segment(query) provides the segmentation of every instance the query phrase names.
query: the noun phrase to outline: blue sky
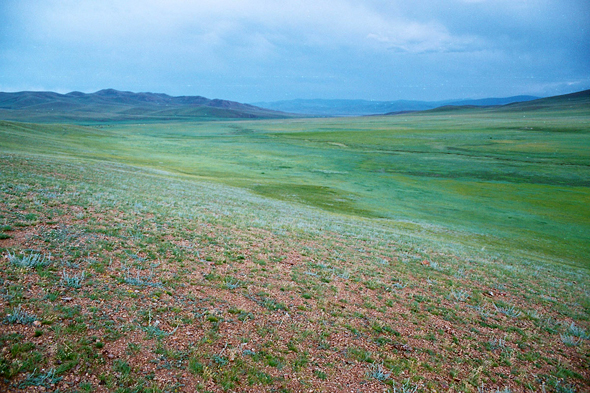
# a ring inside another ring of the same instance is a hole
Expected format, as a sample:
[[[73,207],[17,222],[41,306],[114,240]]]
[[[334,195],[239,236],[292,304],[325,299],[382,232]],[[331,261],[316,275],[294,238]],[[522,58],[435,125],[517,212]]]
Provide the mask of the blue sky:
[[[494,97],[527,94],[545,96],[572,92],[590,88],[590,0],[412,0],[285,0],[277,1],[255,0],[91,0],[1,0],[0,5],[0,91],[40,90],[93,92],[105,88],[166,93],[172,95],[194,95],[248,102],[306,98],[330,98],[386,100],[408,99],[429,100]]]

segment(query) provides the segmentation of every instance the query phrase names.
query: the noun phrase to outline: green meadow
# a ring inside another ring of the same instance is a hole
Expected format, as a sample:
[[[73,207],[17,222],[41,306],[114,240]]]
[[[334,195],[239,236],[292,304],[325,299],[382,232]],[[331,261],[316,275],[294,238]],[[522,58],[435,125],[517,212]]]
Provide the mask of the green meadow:
[[[123,124],[114,123],[85,125],[0,123],[0,145],[5,152],[22,152],[81,160],[98,160],[158,170],[173,176],[217,182],[246,189],[260,195],[310,206],[348,216],[369,218],[391,226],[404,228],[438,240],[507,255],[520,256],[579,266],[588,267],[590,246],[590,110],[586,104],[572,109],[501,111],[488,109],[441,110],[395,116],[349,118]]]
[[[346,118],[149,122],[141,123],[115,122],[76,124],[0,122],[0,391],[21,392],[289,392],[320,391],[509,393],[514,392],[588,392],[590,329],[590,106],[585,102],[560,101],[551,105],[525,104],[495,108],[457,108],[394,116]]]

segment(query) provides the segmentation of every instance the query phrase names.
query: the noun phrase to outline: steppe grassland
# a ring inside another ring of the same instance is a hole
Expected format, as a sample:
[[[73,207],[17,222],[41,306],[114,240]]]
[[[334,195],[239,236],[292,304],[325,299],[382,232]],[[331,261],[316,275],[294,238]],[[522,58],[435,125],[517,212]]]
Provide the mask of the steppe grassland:
[[[298,202],[339,213],[406,222],[410,225],[434,225],[451,231],[444,234],[450,240],[485,246],[503,254],[507,252],[587,266],[590,238],[590,173],[589,110],[562,112],[489,113],[479,110],[383,117],[327,119],[125,125],[112,124],[99,128],[52,125],[23,127],[6,123],[0,140],[5,147],[42,153],[91,158],[152,168],[249,189],[261,195]]]
[[[3,124],[2,134],[2,253],[3,348],[1,370],[6,388],[31,390],[40,385],[63,391],[185,391],[344,389],[413,391],[496,391],[585,391],[587,384],[589,293],[584,236],[560,221],[561,213],[578,218],[572,225],[587,228],[584,176],[584,128],[572,126],[562,139],[551,130],[528,135],[515,118],[509,130],[474,127],[485,122],[467,117],[454,121],[457,135],[428,124],[442,125],[440,119],[401,118],[255,122],[130,126],[110,125],[99,130],[72,126]],[[451,147],[468,151],[456,161],[446,161],[436,154]],[[378,199],[397,187],[378,184],[378,179],[397,179],[398,198]],[[480,168],[482,157],[506,157],[501,167]],[[518,223],[501,226],[502,212],[517,211]],[[438,198],[446,192],[454,203],[446,213]],[[559,236],[574,250],[564,254]],[[532,138],[543,138],[548,147],[539,148]],[[528,246],[548,240],[554,242],[538,249]],[[551,231],[536,221],[541,212]],[[529,192],[525,202],[518,193],[523,187]],[[413,127],[402,129],[407,119]],[[540,162],[549,163],[549,174]]]

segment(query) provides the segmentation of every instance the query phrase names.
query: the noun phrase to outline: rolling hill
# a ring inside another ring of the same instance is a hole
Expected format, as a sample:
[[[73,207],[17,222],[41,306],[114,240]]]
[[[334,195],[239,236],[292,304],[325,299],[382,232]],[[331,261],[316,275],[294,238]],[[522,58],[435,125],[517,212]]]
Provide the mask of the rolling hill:
[[[0,391],[161,392],[300,392],[304,391],[425,392],[590,392],[590,120],[590,91],[499,107],[450,107],[401,115],[234,121],[175,121],[174,114],[231,109],[233,103],[202,101],[206,105],[166,106],[167,96],[120,94],[106,91],[98,95],[71,93],[78,101],[53,93],[21,95],[19,105],[68,114],[77,101],[79,113],[111,113],[137,120],[159,105],[173,120],[162,122],[131,121],[78,124],[0,122]]]
[[[566,95],[546,98],[539,98],[531,96],[520,96],[471,100],[425,101],[307,100],[296,100],[248,104],[218,99],[210,99],[200,96],[172,96],[150,92],[138,93],[109,89],[105,89],[92,93],[72,92],[65,94],[32,91],[9,93],[0,92],[0,120],[48,123],[144,122],[207,120],[230,119],[262,119],[289,118],[305,116],[357,116],[383,114],[388,115],[419,111],[451,111],[459,109],[475,109],[506,112],[545,109],[555,111],[576,103],[582,103],[589,100],[590,90]]]
[[[404,100],[390,101],[378,101],[360,100],[300,99],[270,102],[261,102],[253,103],[253,105],[274,110],[292,113],[326,116],[352,116],[384,114],[394,112],[398,113],[402,112],[427,110],[449,105],[458,106],[495,106],[527,101],[534,100],[539,97],[521,95],[512,97],[500,98],[490,98],[470,100],[421,101]]]
[[[175,97],[164,94],[148,93],[136,93],[111,89],[106,89],[90,94],[79,92],[73,92],[66,94],[60,94],[52,92],[30,92],[0,93],[0,119],[8,120],[34,122],[71,122],[138,121],[188,120],[201,119],[239,119],[284,118],[293,116],[288,114],[236,102],[217,99],[209,99],[199,96],[183,96]]]
[[[471,104],[452,104],[446,105],[429,110],[426,112],[437,112],[475,110],[498,113],[541,111],[553,113],[568,110],[568,115],[572,115],[572,110],[588,110],[590,107],[590,90],[585,90],[579,92],[537,99],[524,102],[517,102],[503,105],[482,107]],[[397,115],[399,112],[391,112],[386,115]]]

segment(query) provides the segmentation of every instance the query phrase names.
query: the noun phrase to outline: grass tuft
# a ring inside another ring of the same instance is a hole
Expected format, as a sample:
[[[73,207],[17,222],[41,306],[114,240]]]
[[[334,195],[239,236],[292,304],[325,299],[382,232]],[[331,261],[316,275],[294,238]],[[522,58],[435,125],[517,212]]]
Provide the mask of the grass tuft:
[[[370,368],[367,374],[371,378],[377,379],[378,380],[382,382],[385,382],[390,377],[391,373],[389,372],[384,368],[382,363],[378,364],[373,364]]]
[[[5,317],[5,322],[12,324],[20,324],[27,325],[32,323],[37,320],[36,316],[28,313],[22,309],[21,304],[19,306],[13,309],[10,314]]]
[[[467,300],[470,296],[467,291],[463,290],[460,290],[456,291],[454,290],[451,292],[451,296],[454,300],[463,302]]]
[[[81,288],[85,277],[85,272],[83,271],[80,273],[71,275],[69,274],[64,270],[62,273],[62,277],[61,278],[60,283],[64,286],[77,289]]]
[[[20,255],[12,254],[8,251],[7,256],[10,263],[18,267],[25,268],[29,269],[39,267],[44,267],[50,264],[50,258],[40,254],[36,254],[32,252],[27,256],[24,252]]]
[[[589,339],[590,337],[586,331],[586,330],[576,325],[574,321],[569,325],[568,329],[568,333],[572,335],[573,336],[578,337],[581,339]]]
[[[499,306],[495,304],[494,305],[494,306],[497,312],[501,312],[500,313],[512,318],[516,318],[520,316],[521,315],[521,311],[520,311],[513,306],[512,305],[506,306]]]
[[[567,346],[572,347],[577,346],[581,343],[582,339],[568,334],[561,334],[560,337],[562,342]]]
[[[62,377],[56,376],[56,369],[51,369],[44,373],[38,373],[36,370],[29,374],[27,376],[24,381],[19,384],[19,388],[23,389],[30,386],[39,386],[47,388],[50,388],[58,382],[62,380]]]

